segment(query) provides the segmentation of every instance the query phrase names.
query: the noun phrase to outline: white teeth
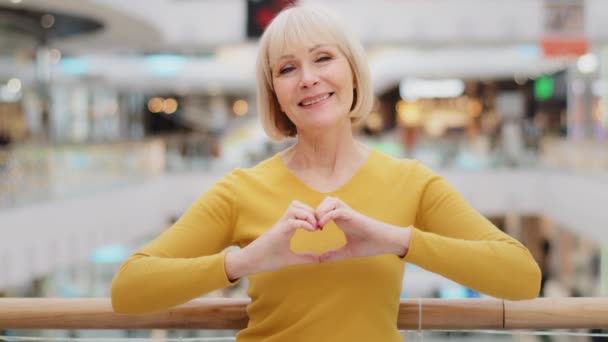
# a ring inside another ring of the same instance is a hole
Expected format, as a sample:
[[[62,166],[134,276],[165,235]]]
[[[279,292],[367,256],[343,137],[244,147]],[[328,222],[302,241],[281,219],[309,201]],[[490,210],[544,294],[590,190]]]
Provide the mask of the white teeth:
[[[326,99],[329,98],[330,94],[328,94],[324,96],[317,99],[311,101],[303,102],[302,103],[303,106],[308,106],[317,103]]]

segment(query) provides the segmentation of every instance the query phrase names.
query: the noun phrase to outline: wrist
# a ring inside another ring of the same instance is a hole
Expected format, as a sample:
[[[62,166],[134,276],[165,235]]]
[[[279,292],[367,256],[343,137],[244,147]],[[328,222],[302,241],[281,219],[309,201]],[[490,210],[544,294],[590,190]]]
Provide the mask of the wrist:
[[[394,254],[401,258],[403,258],[408,253],[411,236],[411,227],[393,227],[392,234],[389,245],[390,247],[390,254]]]
[[[247,275],[246,273],[247,269],[246,262],[242,249],[237,249],[239,250],[230,251],[226,254],[224,264],[225,270],[227,277],[231,282],[243,277]]]

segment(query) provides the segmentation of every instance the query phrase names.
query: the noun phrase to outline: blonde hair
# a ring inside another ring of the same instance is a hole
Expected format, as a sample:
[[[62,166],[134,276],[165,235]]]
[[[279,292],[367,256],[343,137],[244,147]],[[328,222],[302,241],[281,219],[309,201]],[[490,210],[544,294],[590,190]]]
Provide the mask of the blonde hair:
[[[278,140],[296,135],[297,131],[295,125],[281,110],[273,88],[272,67],[279,57],[285,50],[306,42],[317,42],[322,39],[326,43],[335,44],[348,61],[352,71],[355,85],[353,103],[350,113],[351,123],[357,123],[364,119],[371,110],[374,98],[369,69],[362,44],[335,15],[320,7],[304,6],[295,6],[284,10],[277,15],[269,25],[262,36],[260,42],[256,65],[257,99],[257,106],[265,132],[273,139]]]

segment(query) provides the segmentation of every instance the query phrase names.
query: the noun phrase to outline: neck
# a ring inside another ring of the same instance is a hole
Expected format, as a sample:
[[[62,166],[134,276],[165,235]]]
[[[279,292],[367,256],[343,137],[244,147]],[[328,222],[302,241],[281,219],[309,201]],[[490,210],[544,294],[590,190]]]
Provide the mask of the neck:
[[[352,168],[360,165],[361,161],[367,156],[368,148],[354,139],[352,133],[350,121],[344,127],[340,127],[320,133],[299,132],[296,144],[284,153],[285,161],[292,169],[299,170],[307,170],[325,176],[330,176],[334,175],[344,168]]]

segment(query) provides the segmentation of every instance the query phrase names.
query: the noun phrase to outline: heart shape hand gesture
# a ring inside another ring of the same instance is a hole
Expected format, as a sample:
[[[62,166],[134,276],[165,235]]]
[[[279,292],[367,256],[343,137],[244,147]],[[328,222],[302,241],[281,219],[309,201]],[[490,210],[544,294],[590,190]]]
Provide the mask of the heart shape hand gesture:
[[[371,218],[360,213],[349,207],[346,203],[335,197],[326,197],[315,211],[315,217],[317,218],[318,226],[322,227],[332,220],[343,232],[346,238],[347,242],[343,247],[327,251],[319,256],[319,262],[330,262],[353,258],[373,256],[383,254],[390,254],[405,255],[409,242],[409,238],[410,230],[390,225],[380,221]]]
[[[293,201],[281,217],[272,227],[243,249],[228,253],[225,262],[226,273],[230,279],[234,279],[251,274],[270,271],[293,265],[310,264],[385,254],[405,255],[409,244],[411,230],[391,225],[368,217],[354,210],[338,198],[332,197],[326,197],[316,209],[298,201]],[[312,253],[294,253],[290,248],[290,241],[298,228],[311,232],[322,229],[330,220],[334,222],[345,235],[347,243],[340,248],[327,251],[319,255]]]

